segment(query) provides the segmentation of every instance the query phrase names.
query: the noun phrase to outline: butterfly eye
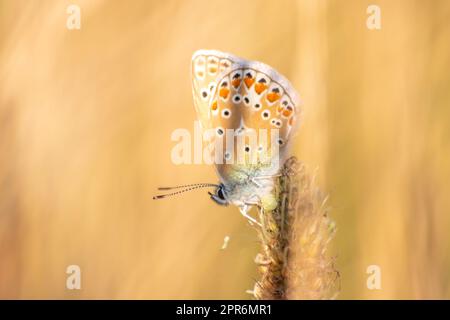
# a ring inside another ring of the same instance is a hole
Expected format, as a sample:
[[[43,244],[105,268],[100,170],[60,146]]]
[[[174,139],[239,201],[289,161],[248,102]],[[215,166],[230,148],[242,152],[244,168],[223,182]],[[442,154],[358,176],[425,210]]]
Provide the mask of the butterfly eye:
[[[217,191],[217,193],[218,197],[222,200],[225,200],[225,198],[222,188],[219,188]]]
[[[222,110],[222,117],[227,119],[230,118],[231,114],[231,111],[229,109],[226,109]]]
[[[265,110],[261,115],[264,120],[267,120],[270,116],[270,112],[267,110]]]

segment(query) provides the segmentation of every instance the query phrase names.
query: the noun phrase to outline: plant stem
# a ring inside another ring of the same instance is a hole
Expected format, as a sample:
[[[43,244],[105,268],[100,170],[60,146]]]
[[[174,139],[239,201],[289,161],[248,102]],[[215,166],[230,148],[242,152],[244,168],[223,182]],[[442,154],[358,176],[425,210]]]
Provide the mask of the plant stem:
[[[314,180],[307,174],[304,165],[300,164],[295,157],[291,157],[285,163],[282,170],[282,174],[277,181],[276,192],[278,204],[275,210],[269,211],[260,210],[260,217],[262,228],[257,230],[262,244],[262,249],[255,259],[262,278],[255,284],[254,295],[256,299],[321,299],[334,298],[338,291],[339,275],[334,266],[334,259],[327,256],[327,247],[335,232],[334,222],[329,218],[327,212],[326,199],[314,184]]]

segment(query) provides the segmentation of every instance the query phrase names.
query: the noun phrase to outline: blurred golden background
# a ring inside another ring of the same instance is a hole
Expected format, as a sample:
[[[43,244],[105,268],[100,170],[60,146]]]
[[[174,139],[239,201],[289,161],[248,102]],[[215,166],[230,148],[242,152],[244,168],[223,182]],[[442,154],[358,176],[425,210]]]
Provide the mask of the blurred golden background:
[[[168,200],[152,201],[158,186],[217,181],[213,168],[206,165],[172,165],[170,133],[177,128],[193,129],[195,114],[191,96],[190,57],[199,48],[222,50],[270,64],[290,79],[304,100],[305,118],[296,142],[296,154],[312,171],[317,168],[318,182],[330,194],[331,214],[339,228],[332,247],[341,276],[341,299],[450,298],[450,87],[450,1],[376,0],[381,9],[381,30],[369,30],[366,25],[368,1],[216,0],[118,1],[24,1],[0,0],[0,298],[110,298],[114,299],[249,298],[244,290],[251,289],[257,276],[253,260],[258,250],[257,236],[234,207],[219,207],[209,200],[205,189]],[[82,290],[66,290],[66,267],[72,264],[80,265]],[[66,29],[67,5],[74,3],[81,7],[81,30]],[[375,264],[381,266],[382,290],[367,290],[367,266]],[[231,236],[227,250],[220,250],[225,236]]]

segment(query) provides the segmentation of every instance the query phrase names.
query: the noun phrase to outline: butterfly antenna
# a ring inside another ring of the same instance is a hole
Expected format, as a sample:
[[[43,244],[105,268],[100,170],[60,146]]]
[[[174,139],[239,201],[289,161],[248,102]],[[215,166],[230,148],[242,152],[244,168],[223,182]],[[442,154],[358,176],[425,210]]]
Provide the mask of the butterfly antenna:
[[[196,189],[208,187],[216,187],[219,185],[213,184],[194,184],[196,185],[192,185],[186,189],[167,194],[153,196],[153,200],[161,199],[179,194]],[[177,187],[172,187],[172,189],[179,188],[183,187],[181,186]],[[169,190],[167,189],[159,189],[162,190]]]
[[[168,190],[184,188],[199,186],[210,187],[219,187],[219,185],[210,183],[197,183],[195,184],[190,184],[177,186],[171,187],[159,187],[158,190]]]

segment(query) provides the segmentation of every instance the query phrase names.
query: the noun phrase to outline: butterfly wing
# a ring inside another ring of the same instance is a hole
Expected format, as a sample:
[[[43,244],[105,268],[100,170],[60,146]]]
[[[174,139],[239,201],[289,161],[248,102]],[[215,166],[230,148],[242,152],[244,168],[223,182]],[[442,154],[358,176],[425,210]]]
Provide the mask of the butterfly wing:
[[[274,142],[278,144],[279,151],[277,155],[281,161],[286,151],[299,123],[301,113],[299,96],[288,80],[268,65],[259,62],[241,60],[236,61],[230,70],[223,73],[217,84],[209,101],[210,127],[215,129],[218,134],[224,135],[225,145],[224,164],[217,164],[217,169],[222,179],[225,183],[245,177],[266,173],[275,174],[270,169],[262,170],[260,164],[248,163],[251,158],[253,162],[255,153],[271,154],[272,143],[271,138],[272,131],[277,131],[278,138]],[[239,144],[238,135],[250,131],[255,131],[259,142],[262,137],[258,135],[261,129],[265,129],[268,137],[266,145],[258,144],[256,150],[246,137],[243,143]],[[236,163],[236,156],[239,152],[238,148],[244,148],[244,153],[248,154],[244,164]],[[233,129],[235,134],[232,138],[225,134],[226,129]],[[227,147],[226,139],[233,139],[234,143]]]
[[[213,93],[217,86],[217,81],[222,73],[231,70],[235,63],[239,61],[240,59],[230,54],[214,50],[198,50],[193,54],[191,66],[192,87],[194,104],[196,109],[198,119],[201,123],[203,129],[207,129],[211,127],[211,115],[209,106],[209,102]]]

